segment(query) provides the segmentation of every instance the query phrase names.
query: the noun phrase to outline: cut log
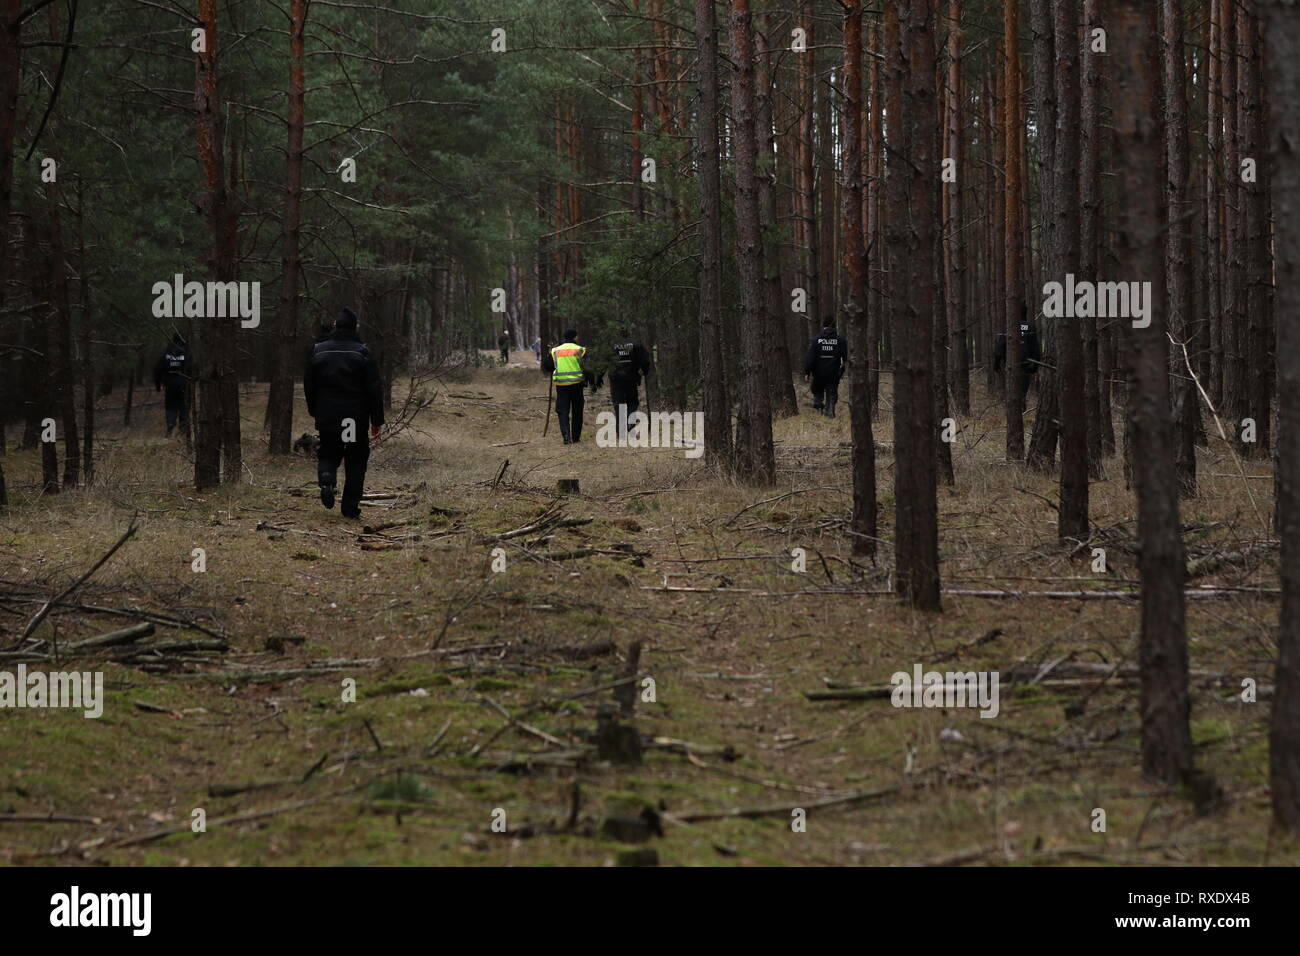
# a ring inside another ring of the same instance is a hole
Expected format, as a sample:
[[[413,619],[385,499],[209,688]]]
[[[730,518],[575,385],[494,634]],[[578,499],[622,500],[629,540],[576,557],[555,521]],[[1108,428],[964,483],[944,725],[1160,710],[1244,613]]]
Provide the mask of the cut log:
[[[155,633],[155,624],[146,622],[63,646],[65,651],[75,651],[98,647],[103,647],[132,642]]]

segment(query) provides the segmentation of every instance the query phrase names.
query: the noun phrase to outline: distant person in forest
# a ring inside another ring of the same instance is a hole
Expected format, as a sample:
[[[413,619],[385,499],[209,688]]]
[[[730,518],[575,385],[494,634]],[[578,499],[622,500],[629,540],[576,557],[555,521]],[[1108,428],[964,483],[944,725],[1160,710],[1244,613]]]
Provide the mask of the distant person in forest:
[[[535,358],[536,363],[540,366],[542,359],[542,345],[540,337],[537,337],[533,343],[532,348]]]
[[[823,321],[823,327],[812,339],[806,352],[804,364],[805,382],[810,382],[814,408],[833,419],[838,398],[838,384],[842,376],[847,356],[846,342],[837,334],[834,316],[826,316]]]
[[[594,377],[583,368],[583,360],[588,350],[577,343],[578,332],[573,329],[567,329],[564,334],[564,341],[550,350],[543,359],[542,368],[544,373],[551,375],[555,390],[555,408],[564,445],[580,443],[583,421],[584,396],[583,389],[588,382],[594,383]]]
[[[639,343],[634,340],[625,325],[617,330],[616,340],[612,345],[604,366],[597,373],[595,388],[599,388],[607,374],[610,382],[610,397],[616,413],[621,415],[630,433],[633,429],[632,416],[639,410],[639,388],[642,378],[651,372],[650,353]]]
[[[508,364],[511,339],[510,331],[506,327],[498,337],[497,342],[500,352],[501,364],[504,365]]]
[[[189,364],[186,343],[178,331],[155,364],[154,377],[156,392],[166,388],[164,398],[166,435],[170,436],[174,427],[179,424],[183,432],[188,430],[189,424],[187,404],[189,378]]]
[[[370,450],[369,439],[377,438],[384,421],[383,394],[377,364],[359,337],[357,316],[349,309],[344,307],[335,320],[331,337],[315,344],[304,375],[304,389],[309,412],[315,420],[320,437],[318,457],[318,479],[321,502],[328,509],[335,503],[337,470],[341,462],[345,464],[346,478],[341,499],[341,513],[346,518],[360,518],[360,504]]]
[[[1031,382],[1041,363],[1041,353],[1036,326],[1028,315],[1027,306],[1022,303],[1020,326],[1021,358],[1019,383],[1022,398],[1027,395]],[[1000,331],[996,337],[994,347],[994,372],[1001,372],[1005,369],[1007,357],[1007,345],[1005,331]]]

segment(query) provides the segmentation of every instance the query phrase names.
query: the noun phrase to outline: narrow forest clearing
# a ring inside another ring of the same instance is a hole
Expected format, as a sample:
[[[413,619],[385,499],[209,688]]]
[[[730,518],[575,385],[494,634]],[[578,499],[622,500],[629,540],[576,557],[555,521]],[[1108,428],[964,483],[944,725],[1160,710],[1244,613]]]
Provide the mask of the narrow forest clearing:
[[[589,397],[583,443],[569,448],[542,434],[547,387],[525,352],[515,368],[483,370],[438,384],[432,406],[372,456],[363,521],[350,524],[316,500],[312,461],[267,457],[258,448],[265,387],[244,390],[246,485],[196,495],[181,444],[162,438],[161,405],[142,406],[130,431],[102,423],[98,486],[39,500],[40,456],[12,452],[5,461],[13,511],[0,520],[0,649],[10,650],[40,607],[87,571],[139,516],[135,536],[32,631],[64,648],[52,670],[103,670],[108,698],[98,720],[70,710],[0,708],[0,862],[158,864],[606,864],[637,845],[654,847],[662,864],[1256,864],[1300,861],[1295,847],[1269,837],[1267,698],[1276,650],[1276,550],[1268,546],[1271,482],[1245,479],[1219,439],[1202,455],[1200,493],[1182,515],[1195,588],[1215,590],[1187,602],[1197,765],[1214,779],[1200,794],[1164,793],[1142,782],[1138,744],[1137,601],[1090,593],[1135,587],[1133,502],[1117,469],[1092,487],[1093,542],[1073,558],[1056,543],[1054,479],[1002,461],[1000,404],[982,393],[955,446],[957,489],[939,489],[944,615],[911,612],[888,594],[890,546],[873,562],[848,552],[848,415],[830,421],[809,412],[776,422],[778,487],[764,491],[721,482],[680,450],[598,448],[593,439],[608,393]],[[918,664],[925,670],[1000,672],[1000,713],[891,707],[890,699],[809,699],[808,693],[883,686]],[[598,759],[597,709],[612,706],[635,641],[641,642],[635,713],[643,762],[625,767]],[[887,382],[877,423],[882,538],[891,540],[893,495]],[[152,618],[157,631],[139,641],[69,652],[71,643]],[[121,422],[120,392],[102,403],[101,422]],[[556,497],[558,479],[580,478],[581,495]],[[1242,701],[1244,679],[1256,681],[1259,703]],[[190,832],[195,809],[206,814],[207,832]],[[1032,594],[1089,591],[1087,600]],[[1016,592],[1000,600],[956,592]]]

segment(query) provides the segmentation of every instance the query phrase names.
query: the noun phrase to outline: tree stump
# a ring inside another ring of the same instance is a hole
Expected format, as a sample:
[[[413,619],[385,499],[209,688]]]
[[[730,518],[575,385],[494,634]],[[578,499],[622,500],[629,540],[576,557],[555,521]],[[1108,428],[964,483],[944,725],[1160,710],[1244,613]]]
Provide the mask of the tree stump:
[[[575,478],[562,478],[557,480],[557,492],[562,495],[574,495],[579,494],[579,479]]]

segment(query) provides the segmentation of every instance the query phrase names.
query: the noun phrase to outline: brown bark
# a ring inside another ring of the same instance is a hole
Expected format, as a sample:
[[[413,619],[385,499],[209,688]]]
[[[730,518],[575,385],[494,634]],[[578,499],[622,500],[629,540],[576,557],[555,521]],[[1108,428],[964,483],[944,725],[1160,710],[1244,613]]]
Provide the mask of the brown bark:
[[[1300,46],[1300,7],[1281,0],[1265,0],[1259,5],[1264,20],[1271,113],[1271,176],[1276,188],[1276,225],[1278,428],[1276,455],[1277,534],[1281,541],[1280,573],[1282,594],[1269,745],[1273,816],[1277,823],[1293,833],[1300,833],[1300,68],[1295,55]]]
[[[1058,130],[1057,90],[1053,70],[1056,43],[1053,29],[1052,0],[1030,4],[1032,45],[1033,85],[1039,202],[1039,272],[1035,272],[1030,262],[1025,268],[1031,286],[1027,295],[1031,315],[1039,312],[1034,287],[1041,289],[1046,273],[1056,270],[1052,252],[1057,246],[1057,233],[1061,227],[1057,217],[1053,176],[1056,169],[1056,145]],[[1058,327],[1068,321],[1044,316],[1039,321],[1038,333],[1044,364],[1035,377],[1038,384],[1038,404],[1027,455],[1027,465],[1040,471],[1049,472],[1054,468],[1061,423],[1061,413],[1057,356]],[[1025,243],[1027,257],[1035,244],[1028,238]],[[1028,207],[1029,178],[1025,176],[1026,203]],[[1051,279],[1064,282],[1064,275],[1052,274]],[[1032,228],[1032,217],[1026,214],[1027,230]]]
[[[1091,30],[1099,25],[1099,0],[1083,0],[1083,37],[1081,46],[1080,153],[1079,187],[1080,235],[1079,274],[1082,281],[1097,282],[1099,274],[1098,267],[1100,251],[1102,198],[1100,172],[1101,117],[1101,71],[1102,55],[1091,51]],[[1098,324],[1096,315],[1082,319],[1084,362],[1084,403],[1090,477],[1101,478],[1104,454],[1101,390],[1105,384],[1100,377]]]
[[[798,209],[798,244],[802,253],[800,269],[801,286],[806,290],[806,309],[801,339],[807,341],[820,326],[819,262],[814,167],[815,65],[815,24],[806,5],[800,23],[806,31],[806,38],[809,49],[797,55],[799,74],[798,81],[799,109],[797,175]]]
[[[1055,162],[1052,171],[1053,209],[1056,221],[1052,237],[1052,279],[1063,282],[1066,275],[1080,272],[1080,197],[1079,192],[1081,91],[1078,35],[1079,9],[1077,0],[1053,0],[1053,15],[1056,104]],[[1085,541],[1089,535],[1089,490],[1087,422],[1084,412],[1084,358],[1079,319],[1066,318],[1057,322],[1058,394],[1061,424],[1060,444],[1061,452],[1058,534],[1061,540]]]
[[[947,321],[951,342],[951,392],[957,414],[970,415],[969,365],[970,355],[965,293],[966,273],[961,185],[965,176],[965,157],[962,132],[962,23],[963,9],[962,0],[948,0],[948,16],[946,106],[946,143],[944,156],[954,161],[957,179],[944,187],[946,250],[946,291]]]
[[[1138,503],[1139,567],[1142,595],[1140,643],[1142,762],[1146,778],[1169,785],[1183,784],[1192,768],[1184,601],[1185,559],[1181,537],[1170,411],[1162,235],[1165,223],[1161,208],[1163,164],[1156,41],[1156,7],[1147,0],[1107,0],[1107,21],[1112,42],[1118,200],[1117,256],[1136,281],[1151,282],[1150,322],[1144,329],[1123,322],[1130,387],[1129,418],[1133,446]]]
[[[917,609],[940,611],[935,443],[933,380],[933,328],[935,280],[935,227],[938,220],[938,152],[935,92],[935,22],[933,0],[904,0],[885,6],[885,52],[887,67],[887,115],[902,118],[891,126],[890,166],[888,182],[891,280],[891,320],[894,327],[894,398],[895,488],[907,492],[896,494],[895,549],[895,588],[900,597]]]
[[[843,24],[844,59],[843,76],[845,95],[843,107],[846,129],[844,148],[844,179],[842,190],[844,213],[844,262],[847,279],[847,295],[844,309],[849,348],[849,389],[851,420],[853,503],[851,531],[853,536],[852,550],[855,555],[874,555],[876,550],[877,513],[874,446],[869,386],[869,326],[867,320],[867,290],[863,219],[862,145],[865,133],[862,94],[862,35],[863,13],[861,0],[853,0],[846,9]]]
[[[771,91],[770,53],[767,38],[770,16],[764,15],[764,29],[756,32],[757,65],[756,70],[755,112],[757,126],[759,207],[766,225],[763,231],[763,258],[766,330],[765,338],[770,345],[771,400],[775,417],[787,417],[798,413],[789,341],[785,326],[785,304],[782,284],[780,232],[775,200],[777,161]]]
[[[1255,161],[1254,181],[1242,181],[1243,218],[1246,290],[1242,297],[1246,318],[1241,333],[1244,339],[1239,350],[1241,368],[1242,416],[1254,419],[1256,431],[1255,441],[1240,444],[1245,457],[1264,458],[1271,444],[1271,377],[1269,373],[1268,308],[1272,269],[1270,259],[1270,223],[1267,192],[1268,162],[1263,154],[1265,135],[1261,66],[1262,43],[1254,3],[1241,6],[1241,42],[1244,54],[1241,61],[1242,155]]]
[[[1240,145],[1238,134],[1238,63],[1236,2],[1224,0],[1220,3],[1223,110],[1224,122],[1224,222],[1221,238],[1224,262],[1222,318],[1222,350],[1223,394],[1221,410],[1230,419],[1234,430],[1240,427],[1242,400],[1238,359],[1243,260],[1241,249],[1241,189]]]
[[[297,369],[299,331],[299,281],[301,269],[300,239],[301,203],[303,184],[303,157],[305,81],[304,77],[305,35],[308,0],[291,0],[289,12],[290,58],[287,122],[287,154],[285,202],[282,218],[281,254],[282,279],[273,370],[270,385],[266,416],[270,454],[289,454],[293,423],[295,374]]]
[[[771,398],[768,381],[765,298],[762,286],[762,240],[758,197],[754,48],[749,0],[731,0],[730,28],[731,50],[734,72],[731,85],[734,140],[737,229],[742,310],[740,331],[743,375],[740,416],[745,423],[743,438],[737,441],[737,474],[742,480],[757,485],[771,485],[775,480]]]
[[[198,412],[196,416],[195,485],[200,491],[224,481],[237,483],[241,464],[237,394],[232,415],[230,392],[237,388],[234,338],[238,320],[208,317],[197,322],[198,380]],[[198,18],[206,34],[205,50],[196,54],[196,141],[205,189],[200,205],[213,236],[208,261],[210,276],[217,281],[234,281],[236,268],[236,215],[225,181],[222,109],[217,70],[218,31],[217,0],[199,0]]]
[[[1006,182],[1004,194],[1004,329],[1006,336],[1005,394],[1006,398],[1006,455],[1009,460],[1022,460],[1025,454],[1023,423],[1024,405],[1019,383],[1021,355],[1019,329],[1021,305],[1025,303],[1021,242],[1021,201],[1023,130],[1020,119],[1019,3],[1006,3],[1003,7],[1003,49],[1005,61],[1002,132],[1005,138],[1003,152]]]
[[[721,361],[722,349],[721,320],[721,197],[718,125],[718,58],[716,18],[713,0],[695,0],[695,28],[698,53],[697,68],[699,102],[695,143],[701,206],[701,260],[699,313],[701,374],[706,451],[714,460],[727,464],[730,458],[730,415]]]
[[[1164,68],[1164,91],[1166,162],[1166,203],[1168,228],[1165,244],[1166,273],[1170,329],[1184,343],[1190,356],[1196,352],[1197,320],[1193,312],[1190,231],[1191,206],[1188,195],[1190,172],[1188,120],[1182,40],[1183,16],[1182,0],[1162,0],[1162,52]],[[1175,352],[1175,367],[1181,370],[1174,380],[1180,384],[1179,412],[1177,417],[1176,465],[1181,494],[1195,496],[1196,484],[1195,422],[1199,399],[1194,381],[1181,366],[1181,355]]]

